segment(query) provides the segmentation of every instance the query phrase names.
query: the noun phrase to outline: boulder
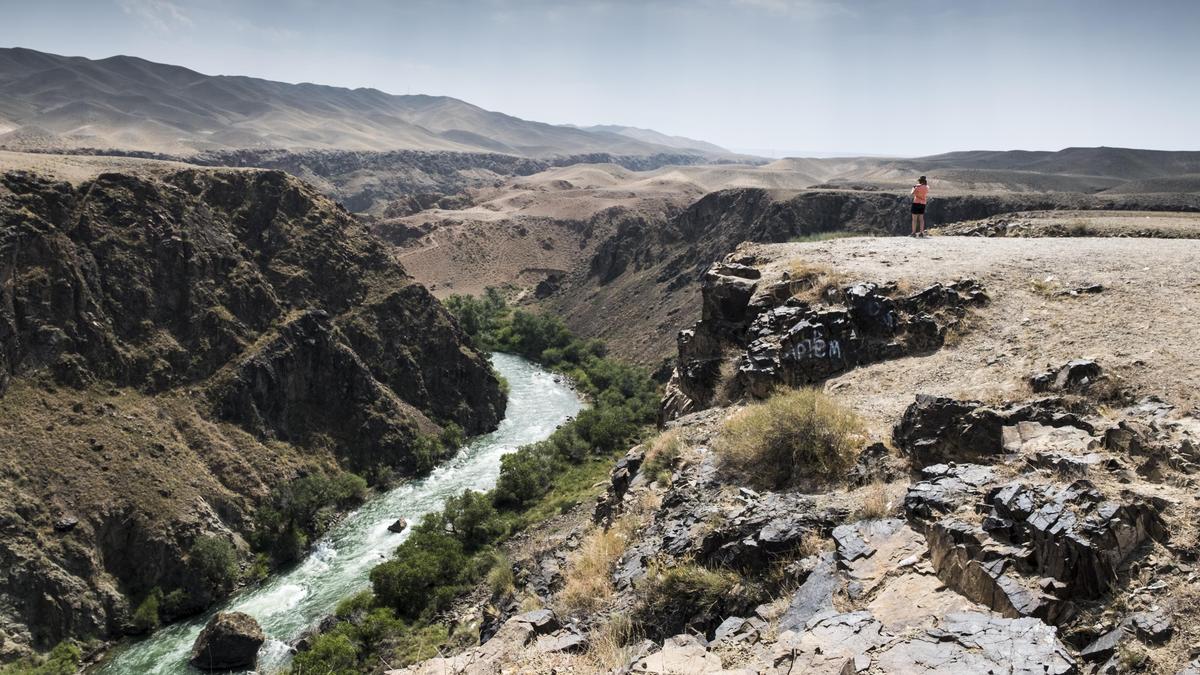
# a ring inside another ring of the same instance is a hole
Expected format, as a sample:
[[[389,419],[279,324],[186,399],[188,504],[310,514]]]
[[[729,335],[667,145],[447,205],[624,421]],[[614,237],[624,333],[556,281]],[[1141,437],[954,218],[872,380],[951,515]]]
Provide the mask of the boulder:
[[[687,675],[703,673],[717,672],[723,669],[720,657],[708,651],[705,644],[692,635],[678,635],[666,640],[659,651],[635,661],[630,665],[630,672],[639,674],[674,675]]]
[[[408,526],[408,522],[405,518],[401,517],[388,526],[388,531],[395,533],[402,533]]]
[[[1087,359],[1075,359],[1057,368],[1038,373],[1030,378],[1030,384],[1035,392],[1065,392],[1069,391],[1076,392],[1085,390],[1100,378],[1103,371],[1099,364],[1093,360]]]
[[[919,394],[905,411],[900,422],[893,429],[894,443],[922,466],[943,462],[975,462],[991,460],[1006,453],[1004,429],[1022,422],[1035,422],[1048,427],[1074,427],[1088,433],[1093,431],[1091,425],[1077,415],[1062,410],[1058,400],[1052,398],[998,407],[987,406],[983,402]]]
[[[266,639],[257,621],[249,615],[241,612],[221,612],[212,617],[193,644],[189,663],[200,670],[217,671],[245,669],[252,669],[256,664],[258,651]]]

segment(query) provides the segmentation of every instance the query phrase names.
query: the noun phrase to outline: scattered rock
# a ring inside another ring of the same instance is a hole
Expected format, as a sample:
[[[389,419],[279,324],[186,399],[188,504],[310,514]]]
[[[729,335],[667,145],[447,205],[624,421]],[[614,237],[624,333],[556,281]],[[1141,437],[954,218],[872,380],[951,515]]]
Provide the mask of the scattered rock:
[[[1102,368],[1094,360],[1086,359],[1075,359],[1058,368],[1046,371],[1033,376],[1030,380],[1030,384],[1035,392],[1047,392],[1051,391],[1060,392],[1085,390],[1102,375]]]
[[[706,650],[706,645],[695,637],[690,635],[678,635],[666,640],[659,651],[635,661],[630,665],[630,672],[639,674],[678,675],[715,672],[722,670],[723,666],[720,657]]]
[[[265,637],[257,621],[249,615],[239,612],[217,613],[200,633],[193,645],[189,663],[199,669],[212,671],[246,669],[252,669],[256,664],[258,650],[265,641]]]

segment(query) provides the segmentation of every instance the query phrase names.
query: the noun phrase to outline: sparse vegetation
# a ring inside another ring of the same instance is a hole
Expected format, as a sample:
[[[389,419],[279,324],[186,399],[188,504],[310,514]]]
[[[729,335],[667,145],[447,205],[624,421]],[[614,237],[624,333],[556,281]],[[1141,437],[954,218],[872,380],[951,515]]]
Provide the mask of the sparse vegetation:
[[[612,571],[617,561],[624,552],[635,525],[632,519],[626,518],[610,529],[593,528],[570,559],[564,577],[564,585],[557,597],[559,609],[566,614],[591,612],[603,605],[613,593]]]
[[[834,269],[828,265],[810,262],[802,258],[797,258],[790,261],[788,265],[787,273],[791,282],[791,288],[794,296],[805,297],[812,299],[831,300],[840,291],[841,287],[847,285],[851,279],[844,273]]]
[[[725,423],[720,432],[715,447],[726,466],[760,487],[775,489],[795,484],[807,478],[831,479],[848,467],[853,460],[854,452],[861,444],[864,425],[857,415],[827,395],[815,389],[798,389],[774,395],[765,402],[754,404],[737,413]]]
[[[798,235],[790,239],[789,242],[794,243],[804,243],[825,241],[860,236],[864,236],[863,233],[841,230],[832,230],[834,231],[812,232]]]
[[[729,570],[713,570],[694,563],[687,563],[665,569],[653,569],[637,590],[638,597],[633,616],[635,626],[653,639],[660,639],[691,630],[705,632],[719,623],[724,617],[737,614],[755,605],[761,596],[756,590],[744,585],[741,577]]]
[[[860,492],[861,501],[855,514],[857,519],[878,519],[887,517],[891,511],[891,503],[887,484],[877,481],[872,483]]]
[[[28,657],[6,665],[0,668],[0,675],[72,675],[78,671],[80,662],[82,658],[82,651],[79,646],[71,642],[64,641],[60,643],[44,657]]]
[[[669,485],[673,466],[683,449],[683,443],[677,430],[669,430],[660,434],[648,444],[642,467],[644,474],[652,477],[662,485]]]

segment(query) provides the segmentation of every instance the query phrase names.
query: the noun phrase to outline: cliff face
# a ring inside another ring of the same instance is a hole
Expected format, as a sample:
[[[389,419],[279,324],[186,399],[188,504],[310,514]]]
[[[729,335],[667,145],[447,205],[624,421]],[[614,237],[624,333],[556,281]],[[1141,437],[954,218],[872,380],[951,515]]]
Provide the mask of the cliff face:
[[[778,243],[828,232],[843,231],[882,236],[909,233],[908,196],[886,192],[839,190],[810,190],[789,194],[758,188],[737,188],[708,193],[676,215],[660,219],[627,219],[614,224],[610,234],[600,242],[586,268],[570,274],[549,302],[577,334],[602,338],[620,355],[659,366],[678,332],[701,317],[694,299],[694,288],[710,265],[733,252],[741,242]],[[1073,193],[969,193],[940,196],[930,202],[926,222],[932,227],[1008,213],[1041,210],[1200,211],[1200,196],[1184,194],[1092,195]],[[596,306],[605,306],[606,312],[594,312]]]
[[[412,449],[419,434],[435,434],[451,422],[474,434],[494,428],[505,408],[498,380],[440,304],[347,212],[281,171],[183,170],[157,176],[106,173],[75,187],[17,171],[0,176],[0,454],[0,655],[51,644],[65,637],[119,635],[132,603],[153,588],[188,590],[190,574],[186,552],[198,536],[219,535],[244,550],[255,506],[272,488],[306,471],[340,468],[368,472],[384,465],[408,473],[420,467]]]

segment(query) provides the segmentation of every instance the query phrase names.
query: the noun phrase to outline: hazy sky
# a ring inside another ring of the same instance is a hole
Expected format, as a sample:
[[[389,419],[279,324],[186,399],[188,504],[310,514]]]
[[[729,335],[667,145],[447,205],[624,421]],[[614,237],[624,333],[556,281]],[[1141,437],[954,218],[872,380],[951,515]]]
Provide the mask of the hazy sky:
[[[1200,0],[1110,2],[1106,0],[868,0],[840,3],[817,0],[613,0],[590,2],[547,0],[29,0],[0,0],[0,44],[96,58],[125,53],[215,74],[243,74],[287,81],[374,87],[393,93],[444,94],[525,118],[555,123],[632,125],[704,139],[737,149],[920,155],[958,149],[1046,149],[1098,145],[1200,150]]]

